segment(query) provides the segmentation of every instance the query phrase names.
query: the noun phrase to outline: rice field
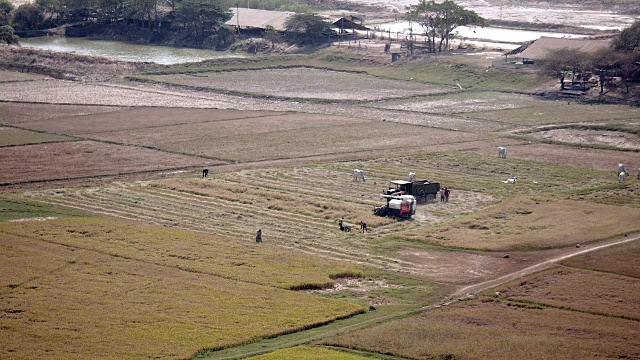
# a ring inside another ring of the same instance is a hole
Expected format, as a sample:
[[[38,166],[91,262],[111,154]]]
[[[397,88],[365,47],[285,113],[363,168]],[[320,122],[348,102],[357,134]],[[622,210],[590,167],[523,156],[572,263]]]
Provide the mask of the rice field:
[[[544,308],[488,299],[476,299],[425,312],[419,315],[327,339],[322,344],[354,349],[360,349],[373,352],[413,359],[512,359],[516,357],[523,360],[568,359],[636,358],[640,356],[640,331],[636,321],[549,308]]]
[[[18,124],[22,122],[32,122],[45,119],[64,118],[99,113],[104,113],[120,109],[116,107],[100,106],[65,105],[53,104],[38,104],[24,103],[0,102],[0,124]]]
[[[201,350],[233,346],[256,339],[302,329],[361,312],[361,305],[283,289],[290,285],[331,281],[327,275],[345,271],[345,265],[309,258],[273,248],[266,244],[248,244],[186,231],[167,229],[136,223],[92,218],[0,223],[3,245],[1,268],[3,274],[0,298],[3,305],[0,320],[0,357],[7,358],[186,358]]]
[[[312,360],[358,360],[371,359],[371,356],[362,356],[348,352],[321,347],[301,346],[296,346],[298,347],[289,348],[262,355],[246,358],[252,360],[268,360],[289,359]]]
[[[559,308],[570,309],[588,313],[603,314],[607,316],[615,316],[638,321],[640,320],[640,303],[637,299],[637,295],[640,291],[640,279],[580,269],[564,268],[556,268],[538,273],[497,288],[500,297],[520,302],[541,304]]]
[[[596,253],[591,253],[563,261],[563,265],[574,267],[622,275],[635,278],[640,278],[640,256],[637,255],[640,253],[640,243],[636,242],[603,250]]]
[[[46,77],[36,74],[24,73],[12,71],[4,70],[0,70],[0,83],[7,82],[14,82],[27,81],[40,80]]]

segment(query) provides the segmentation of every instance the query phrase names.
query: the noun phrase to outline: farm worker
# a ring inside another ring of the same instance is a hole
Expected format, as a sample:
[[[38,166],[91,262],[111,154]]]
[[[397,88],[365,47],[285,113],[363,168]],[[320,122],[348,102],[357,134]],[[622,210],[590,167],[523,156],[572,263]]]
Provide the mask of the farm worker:
[[[443,202],[445,201],[445,190],[441,188],[440,191],[440,201]]]
[[[640,169],[639,167],[637,177],[639,181],[640,179]]]
[[[208,175],[209,169],[205,169],[207,168],[203,169],[203,177],[207,177]]]
[[[340,219],[338,223],[339,223],[339,227],[341,231],[344,231],[343,220],[343,219],[344,218]]]
[[[262,233],[261,229],[258,229],[256,235],[256,243],[263,243],[262,237]]]
[[[444,193],[445,195],[445,201],[448,202],[450,193],[451,192],[449,188],[448,190],[448,187],[445,187]]]
[[[363,233],[367,231],[367,226],[366,222],[362,221],[360,222],[361,228],[361,229]]]

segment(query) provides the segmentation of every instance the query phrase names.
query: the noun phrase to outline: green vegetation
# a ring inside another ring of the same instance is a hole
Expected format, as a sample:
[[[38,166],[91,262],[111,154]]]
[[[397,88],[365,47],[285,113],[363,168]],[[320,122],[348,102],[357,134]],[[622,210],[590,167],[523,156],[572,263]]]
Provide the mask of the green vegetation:
[[[316,44],[335,34],[335,32],[332,28],[332,24],[327,21],[323,18],[314,14],[295,14],[286,20],[285,25],[286,33],[290,36],[289,40],[303,44]]]
[[[358,360],[371,359],[371,357],[358,355],[342,351],[319,347],[301,346],[290,348],[276,351],[272,353],[246,358],[252,360],[268,360],[289,359],[312,360]]]
[[[72,217],[87,216],[86,212],[49,204],[30,202],[22,200],[13,200],[4,198],[0,198],[0,223],[8,220],[29,219],[33,219],[55,217]]]

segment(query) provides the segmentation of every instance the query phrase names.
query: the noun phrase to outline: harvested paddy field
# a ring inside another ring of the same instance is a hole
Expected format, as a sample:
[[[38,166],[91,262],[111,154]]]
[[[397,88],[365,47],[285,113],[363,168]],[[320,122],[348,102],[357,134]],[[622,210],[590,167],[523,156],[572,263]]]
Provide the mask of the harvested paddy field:
[[[493,111],[471,112],[465,114],[465,116],[472,118],[506,122],[508,123],[533,126],[552,124],[598,122],[604,123],[609,122],[618,122],[628,120],[632,120],[636,121],[640,116],[640,109],[621,105],[584,105],[573,102],[552,100],[537,102],[531,106]]]
[[[419,127],[402,124],[394,124],[360,119],[296,113],[276,116],[164,127],[95,134],[91,138],[102,140],[153,147],[166,150],[240,162],[293,158],[326,154],[346,153],[371,150],[394,149],[409,150],[412,146],[462,142],[480,139],[480,135]]]
[[[246,244],[195,233],[111,220],[94,219],[13,222],[0,224],[3,241],[2,261],[3,285],[0,295],[3,305],[0,321],[0,351],[2,358],[126,358],[186,358],[203,349],[235,345],[258,338],[296,330],[363,311],[362,305],[282,289],[279,285],[298,284],[322,284],[330,280],[327,275],[343,273],[346,266],[285,252],[265,244]],[[225,270],[247,280],[225,276]]]
[[[309,68],[287,68],[285,69],[271,69],[211,72],[191,74],[153,75],[138,76],[138,78],[171,84],[188,86],[194,88],[205,88],[213,90],[233,92],[239,94],[263,97],[313,99],[332,100],[375,100],[413,96],[454,91],[448,87],[413,83],[409,82],[379,78],[364,74]]]
[[[323,344],[363,350],[416,359],[513,359],[514,355],[519,359],[567,359],[640,358],[640,329],[635,321],[550,308],[542,308],[504,301],[488,299],[476,299],[425,312],[419,315],[327,339]]]
[[[527,134],[531,137],[571,144],[588,145],[598,145],[616,148],[640,151],[640,138],[637,134],[628,132],[604,130],[600,129],[585,129],[562,128],[558,129],[550,129],[542,130]],[[640,158],[637,154],[636,157]]]
[[[617,175],[616,173],[619,163],[623,163],[627,168],[630,171],[640,168],[640,157],[637,152],[623,151],[582,147],[563,146],[558,144],[545,144],[533,142],[517,142],[513,141],[509,144],[506,140],[505,143],[508,158],[536,161],[553,164],[590,169],[595,169],[609,171],[611,180],[617,181]],[[477,147],[468,151],[488,156],[497,156],[497,147],[492,147]]]
[[[593,270],[617,274],[635,278],[640,278],[640,242],[635,242],[610,248],[594,253],[587,254],[564,261],[563,264],[568,266]]]
[[[262,355],[246,358],[250,360],[270,360],[289,359],[338,360],[362,360],[371,359],[370,356],[359,355],[333,349],[320,347],[302,346],[285,349]]]
[[[515,198],[501,203],[493,207],[439,226],[430,233],[415,231],[407,232],[402,235],[410,239],[424,241],[438,245],[487,250],[515,250],[540,249],[562,247],[575,244],[592,242],[640,230],[640,210],[636,209],[584,202],[538,198],[527,199]]]
[[[590,313],[621,317],[638,321],[640,320],[640,302],[637,298],[637,294],[640,293],[640,279],[619,275],[588,270],[563,267],[559,267],[541,272],[496,288],[500,297],[515,301],[538,304]]]
[[[476,92],[474,91],[455,94],[436,95],[408,100],[393,100],[382,102],[378,102],[371,105],[378,108],[427,113],[432,114],[461,114],[473,112],[502,110],[526,107],[530,107],[532,103],[545,102],[529,95],[508,94],[492,92]]]
[[[169,127],[175,125],[210,123],[228,120],[239,120],[252,121],[250,119],[283,114],[279,112],[250,111],[211,109],[171,108],[157,108],[153,107],[133,108],[129,107],[106,113],[42,120],[31,122],[20,122],[20,127],[41,131],[79,135],[88,135],[96,133],[105,133],[121,131],[130,131],[138,129],[153,129],[149,131],[161,131],[160,127]],[[182,129],[176,131],[175,136],[184,136],[178,132]],[[216,136],[208,132],[206,136]]]
[[[84,115],[99,113],[105,113],[121,109],[117,107],[97,106],[67,105],[45,104],[13,103],[9,102],[0,102],[0,124],[18,124],[22,122],[29,122],[46,119],[63,118],[68,118],[73,116]]]
[[[136,147],[102,143],[91,141],[75,141],[70,142],[42,144],[0,148],[0,166],[3,170],[0,176],[0,184],[7,184],[24,182],[57,180],[81,177],[89,177],[179,168],[209,164],[218,164],[222,163],[214,160],[174,154],[169,154],[155,150]]]
[[[14,128],[12,127],[0,126],[0,147],[21,145],[41,143],[69,141],[74,139],[64,136],[30,131]]]

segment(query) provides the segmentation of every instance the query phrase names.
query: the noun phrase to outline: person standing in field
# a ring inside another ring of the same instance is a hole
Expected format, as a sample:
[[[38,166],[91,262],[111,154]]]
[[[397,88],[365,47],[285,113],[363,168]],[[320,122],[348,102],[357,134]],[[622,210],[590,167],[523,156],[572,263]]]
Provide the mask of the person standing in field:
[[[362,221],[360,222],[362,233],[367,232],[367,226],[366,222]]]
[[[448,190],[448,187],[445,187],[444,192],[445,197],[445,201],[448,202],[450,193],[451,192],[449,188]]]
[[[256,235],[256,243],[263,243],[262,237],[262,233],[261,229],[258,229]]]
[[[441,188],[440,191],[440,201],[443,202],[445,201],[445,190]]]

